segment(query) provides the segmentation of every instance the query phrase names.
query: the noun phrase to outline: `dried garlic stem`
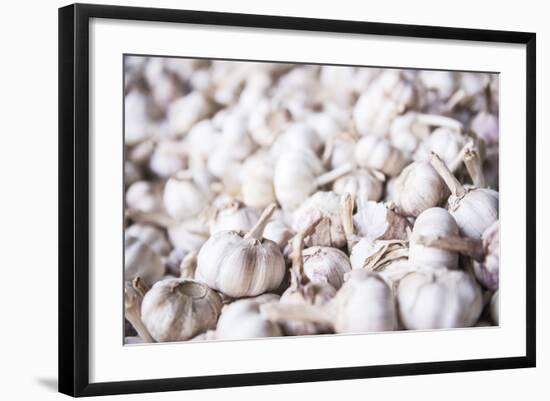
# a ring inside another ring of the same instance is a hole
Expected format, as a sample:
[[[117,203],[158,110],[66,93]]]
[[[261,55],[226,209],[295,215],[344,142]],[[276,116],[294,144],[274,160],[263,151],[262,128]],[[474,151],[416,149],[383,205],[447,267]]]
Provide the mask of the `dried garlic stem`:
[[[464,158],[464,162],[475,187],[480,188],[486,188],[486,183],[485,178],[482,169],[482,164],[480,156],[478,151],[475,147],[470,147],[465,151]]]
[[[277,208],[276,204],[272,203],[264,209],[262,214],[256,223],[249,232],[245,234],[244,239],[252,238],[262,242],[263,237],[263,233],[265,228],[268,223],[271,216]]]
[[[141,277],[137,276],[132,281],[132,286],[138,293],[142,298],[149,289],[146,284],[142,281]]]
[[[357,236],[356,238],[353,222],[353,215],[354,201],[353,196],[347,192],[342,195],[340,205],[340,217],[347,243],[348,253],[351,253],[352,248],[357,242]]]
[[[292,276],[292,286],[296,289],[301,285],[305,285],[309,281],[307,277],[304,273],[303,256],[304,241],[307,236],[311,235],[314,231],[317,225],[325,218],[319,217],[304,230],[293,237],[292,242],[292,269],[294,273]]]
[[[195,250],[188,253],[182,260],[180,264],[180,278],[185,279],[193,279],[196,268],[198,251]]]
[[[326,308],[313,305],[303,304],[293,304],[271,303],[260,305],[260,311],[263,317],[271,321],[276,322],[299,321],[303,322],[324,324],[333,326],[331,315]]]
[[[450,97],[445,105],[445,110],[450,111],[465,98],[466,94],[464,90],[463,89],[459,89]]]
[[[125,307],[125,317],[130,323],[145,343],[150,343],[154,342],[154,340],[145,326],[141,318],[141,303],[142,297],[132,286],[127,286],[124,291]]]
[[[317,187],[321,187],[332,182],[333,181],[351,172],[354,167],[352,163],[345,163],[328,172],[321,175],[316,178],[315,183]]]
[[[445,237],[433,236],[420,236],[414,241],[418,244],[430,247],[434,247],[448,250],[458,252],[471,257],[479,262],[484,259],[483,241],[469,238],[457,236],[449,236]]]
[[[172,218],[160,212],[146,212],[135,209],[127,209],[125,212],[125,217],[130,219],[138,223],[148,224],[157,226],[161,228],[165,228],[171,226],[176,222]]]
[[[418,122],[425,125],[432,126],[444,127],[455,130],[460,132],[463,127],[462,123],[457,120],[447,117],[439,115],[429,114],[418,114],[416,118]]]
[[[451,192],[455,197],[460,198],[465,195],[466,191],[462,184],[458,180],[451,172],[449,169],[441,159],[436,153],[432,152],[432,156],[430,162],[432,166],[438,173],[444,181],[449,188]]]

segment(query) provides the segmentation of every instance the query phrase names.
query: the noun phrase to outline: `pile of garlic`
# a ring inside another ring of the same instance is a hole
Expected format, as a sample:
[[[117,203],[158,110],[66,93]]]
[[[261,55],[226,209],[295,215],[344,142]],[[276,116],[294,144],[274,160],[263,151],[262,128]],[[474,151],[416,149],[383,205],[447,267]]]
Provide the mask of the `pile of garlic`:
[[[241,62],[132,56],[125,58],[125,165],[125,343],[228,339],[277,336],[451,328],[498,324],[499,237],[498,116],[499,88],[497,74]]]

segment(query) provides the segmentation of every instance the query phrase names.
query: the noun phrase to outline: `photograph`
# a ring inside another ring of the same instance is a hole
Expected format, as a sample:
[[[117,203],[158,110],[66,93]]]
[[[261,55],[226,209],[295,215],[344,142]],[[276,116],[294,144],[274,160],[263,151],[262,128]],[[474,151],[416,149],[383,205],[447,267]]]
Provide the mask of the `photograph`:
[[[499,324],[499,72],[420,69],[403,66],[372,66],[309,64],[263,60],[230,60],[157,55],[125,54],[122,59],[123,77],[124,198],[123,202],[124,279],[120,286],[124,297],[124,345],[171,342],[237,340],[287,336],[340,335],[411,330],[478,329]]]

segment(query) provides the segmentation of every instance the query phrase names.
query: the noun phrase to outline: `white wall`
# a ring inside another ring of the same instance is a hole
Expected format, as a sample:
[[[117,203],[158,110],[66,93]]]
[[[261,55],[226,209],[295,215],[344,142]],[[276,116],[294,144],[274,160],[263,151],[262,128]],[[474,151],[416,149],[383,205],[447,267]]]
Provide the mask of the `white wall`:
[[[60,1],[26,1],[5,3],[2,13],[1,30],[0,97],[2,104],[0,115],[0,246],[2,281],[0,285],[0,365],[2,381],[0,392],[4,399],[57,399],[63,396],[56,394],[57,326],[57,95],[57,7],[67,4]],[[459,2],[427,1],[366,2],[342,0],[331,2],[284,0],[265,2],[240,0],[134,1],[109,1],[123,5],[136,5],[311,17],[496,29],[533,31],[537,32],[538,106],[538,253],[538,367],[534,369],[362,380],[200,391],[149,395],[147,399],[170,400],[184,397],[200,400],[212,400],[224,397],[246,400],[277,400],[305,395],[310,399],[363,399],[421,397],[425,400],[462,400],[466,397],[483,397],[544,399],[548,395],[549,357],[545,339],[550,300],[543,292],[550,279],[543,262],[550,254],[545,244],[550,238],[541,228],[550,223],[542,205],[549,202],[550,191],[544,184],[543,176],[550,174],[550,158],[544,157],[550,141],[545,133],[550,127],[550,117],[544,113],[549,103],[550,77],[544,72],[550,70],[550,28],[544,2],[527,0],[504,4],[498,1],[463,0]],[[143,395],[132,395],[125,399],[138,399]]]

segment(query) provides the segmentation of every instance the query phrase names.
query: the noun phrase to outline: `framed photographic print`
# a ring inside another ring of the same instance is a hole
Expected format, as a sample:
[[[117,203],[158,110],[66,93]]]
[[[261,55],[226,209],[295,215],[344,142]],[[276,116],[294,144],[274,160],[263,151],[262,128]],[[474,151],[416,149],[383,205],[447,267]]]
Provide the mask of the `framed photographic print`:
[[[59,391],[73,396],[162,391],[528,367],[535,366],[535,33],[530,33],[224,13],[77,4],[59,9]]]

